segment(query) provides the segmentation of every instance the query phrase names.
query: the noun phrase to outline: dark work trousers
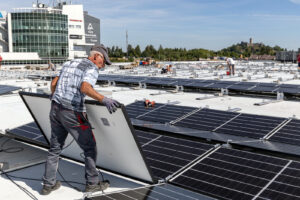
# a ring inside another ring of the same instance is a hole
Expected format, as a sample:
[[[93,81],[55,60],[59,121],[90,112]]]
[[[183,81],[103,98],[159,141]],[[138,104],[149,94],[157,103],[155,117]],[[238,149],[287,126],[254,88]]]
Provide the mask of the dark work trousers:
[[[99,181],[98,173],[95,165],[96,160],[97,152],[95,139],[89,123],[86,117],[85,113],[75,111],[63,108],[62,106],[54,101],[52,101],[50,115],[51,131],[50,148],[49,150],[45,168],[45,173],[43,178],[45,186],[53,186],[56,182],[56,174],[58,167],[58,163],[60,154],[65,143],[66,138],[69,132],[73,137],[74,139],[84,152],[85,158],[85,172],[86,184],[93,185],[98,183]]]
[[[235,65],[234,64],[230,64],[232,65],[229,65],[229,70],[231,75],[234,75],[235,73],[235,68],[234,70]]]

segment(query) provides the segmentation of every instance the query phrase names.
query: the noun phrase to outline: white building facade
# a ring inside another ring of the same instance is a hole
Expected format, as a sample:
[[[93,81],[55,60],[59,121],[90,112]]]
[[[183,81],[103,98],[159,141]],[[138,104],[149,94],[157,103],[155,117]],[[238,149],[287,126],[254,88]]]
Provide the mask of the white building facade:
[[[3,58],[2,65],[18,64],[22,65],[37,64],[46,64],[50,61],[53,63],[62,63],[70,59],[87,57],[91,46],[96,44],[100,44],[100,20],[89,15],[83,9],[83,5],[68,5],[65,1],[53,7],[48,7],[43,4],[33,4],[33,8],[16,8],[12,13],[0,12],[0,54]]]

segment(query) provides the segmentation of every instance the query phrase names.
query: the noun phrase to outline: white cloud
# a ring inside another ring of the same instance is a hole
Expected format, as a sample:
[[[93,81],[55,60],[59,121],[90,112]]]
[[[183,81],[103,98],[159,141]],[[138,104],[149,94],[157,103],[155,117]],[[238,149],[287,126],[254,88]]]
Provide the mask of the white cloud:
[[[300,4],[300,0],[291,0],[289,1],[296,4]]]

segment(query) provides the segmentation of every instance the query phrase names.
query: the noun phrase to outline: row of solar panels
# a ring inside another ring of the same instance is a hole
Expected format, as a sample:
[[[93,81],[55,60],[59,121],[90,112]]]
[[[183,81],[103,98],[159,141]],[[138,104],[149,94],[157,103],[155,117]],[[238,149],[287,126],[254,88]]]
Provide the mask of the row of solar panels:
[[[227,89],[231,91],[251,92],[266,93],[271,93],[282,92],[288,94],[296,95],[300,94],[300,85],[292,84],[285,84],[267,83],[251,82],[229,81],[210,80],[192,79],[168,78],[152,77],[132,76],[110,75],[99,75],[98,80],[99,82],[108,81],[114,81],[115,83],[132,84],[144,83],[148,85],[159,86],[184,86],[185,88],[210,89],[216,90],[219,89]]]
[[[206,131],[223,134],[238,136],[246,138],[261,139],[261,138],[283,143],[300,146],[300,120],[277,117],[265,116],[232,112],[216,110],[205,108],[199,109],[201,108],[183,106],[164,104],[156,104],[155,107],[146,108],[143,101],[138,101],[126,106],[126,109],[130,118],[147,121],[151,124],[159,123],[163,124],[167,123],[178,127],[182,127],[204,131]]]
[[[300,163],[295,161],[284,159],[253,153],[206,144],[199,142],[142,131],[135,130],[137,137],[154,176],[161,179],[166,179],[169,184],[160,186],[141,188],[119,193],[116,193],[94,198],[92,199],[144,199],[138,197],[165,199],[180,198],[174,189],[174,185],[219,199],[300,199]],[[11,133],[18,129],[18,134],[25,133],[30,133],[34,134],[36,140],[43,142],[41,139],[42,135],[34,122],[30,124],[10,131]],[[177,188],[180,195],[187,195],[191,198],[181,196],[181,199],[200,199],[200,196],[187,192],[181,193],[182,189]]]
[[[7,85],[0,85],[0,95],[2,95],[10,93],[17,90],[21,89],[22,88],[18,87]]]

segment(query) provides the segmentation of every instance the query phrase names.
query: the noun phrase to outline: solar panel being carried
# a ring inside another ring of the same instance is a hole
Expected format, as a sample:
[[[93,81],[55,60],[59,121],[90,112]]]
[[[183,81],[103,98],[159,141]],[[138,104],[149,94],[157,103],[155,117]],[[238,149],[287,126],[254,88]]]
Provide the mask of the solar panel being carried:
[[[258,139],[262,138],[278,127],[280,125],[286,120],[285,118],[271,117],[267,116],[263,116],[248,114],[240,114],[240,115],[230,121],[222,126],[221,126],[215,130],[215,132],[220,133],[235,135],[245,137]]]
[[[226,122],[238,115],[240,114],[238,113],[223,111],[216,110],[204,108],[185,118],[175,123],[174,125],[179,126],[196,129],[199,130],[212,131]]]
[[[179,186],[221,199],[247,200],[254,199],[300,199],[300,172],[300,163],[298,162],[242,151],[231,149],[221,148],[196,164],[191,168],[172,180],[170,182]]]
[[[154,178],[164,179],[171,175],[175,173],[207,151],[213,148],[213,145],[205,144],[188,140],[165,136],[142,131],[136,131],[138,137],[138,141],[140,141],[144,153],[152,171]]]
[[[21,87],[17,87],[8,85],[0,85],[0,95],[1,95],[13,92],[14,91],[21,89]]]

